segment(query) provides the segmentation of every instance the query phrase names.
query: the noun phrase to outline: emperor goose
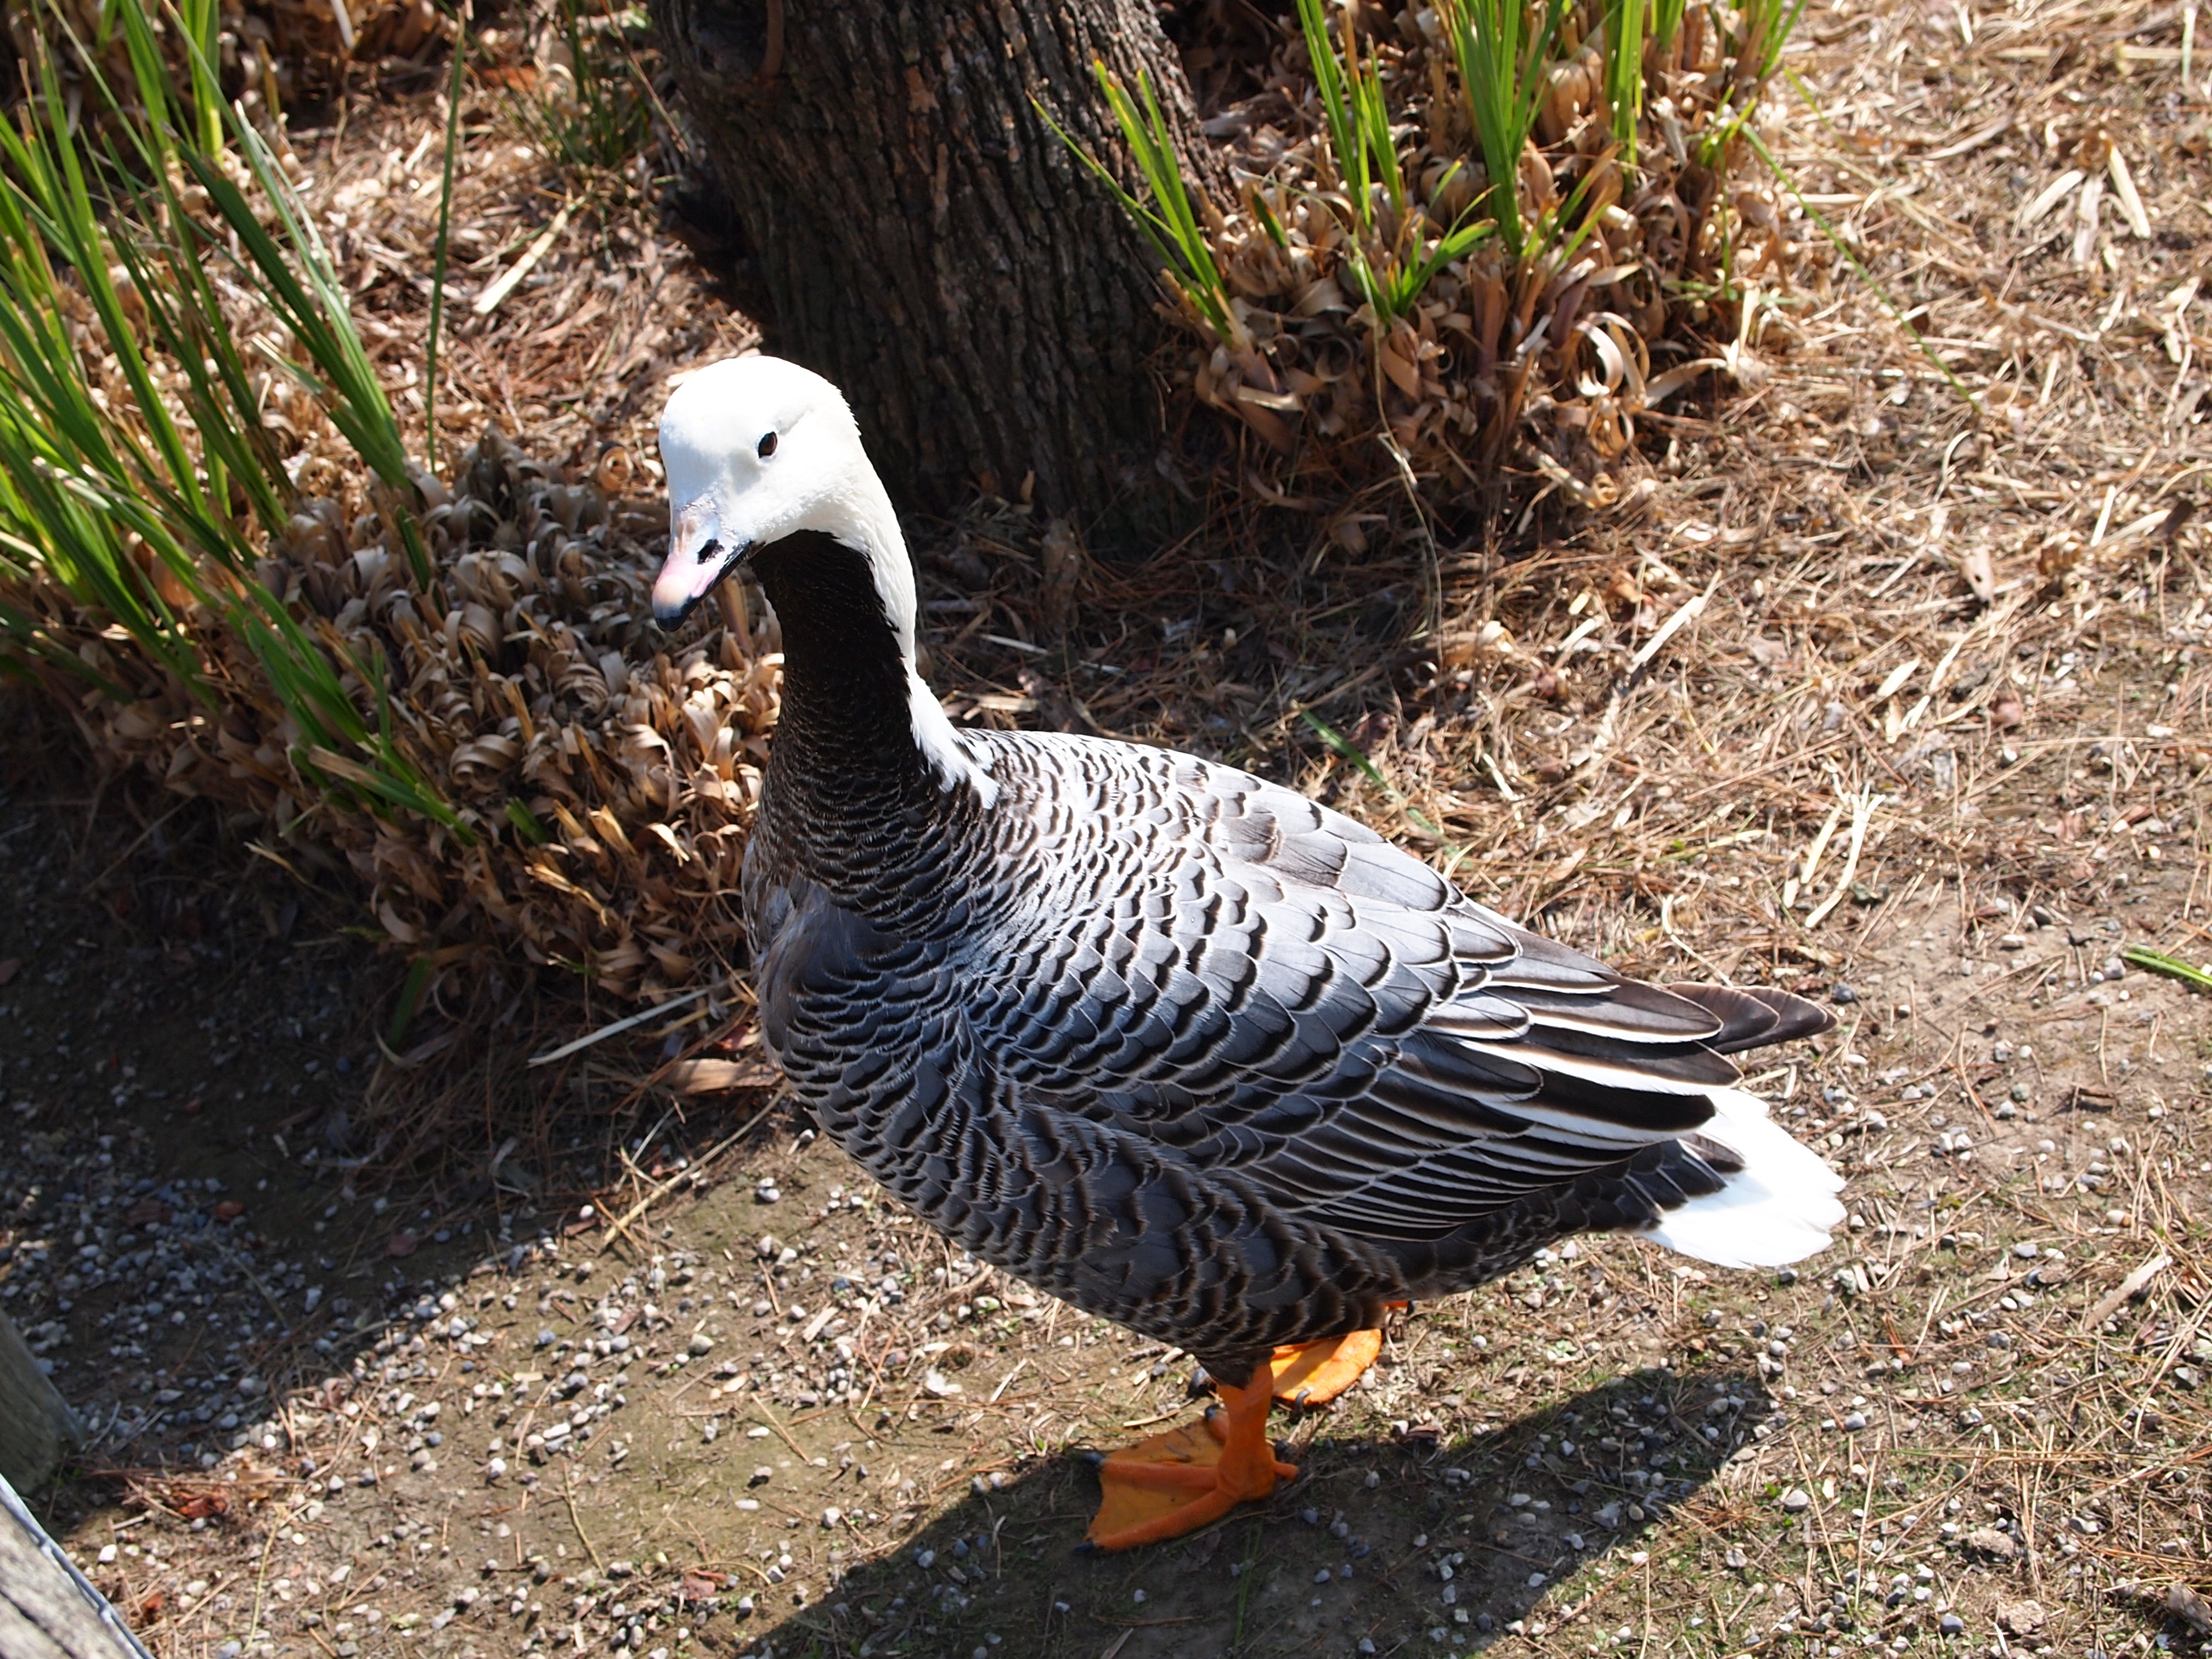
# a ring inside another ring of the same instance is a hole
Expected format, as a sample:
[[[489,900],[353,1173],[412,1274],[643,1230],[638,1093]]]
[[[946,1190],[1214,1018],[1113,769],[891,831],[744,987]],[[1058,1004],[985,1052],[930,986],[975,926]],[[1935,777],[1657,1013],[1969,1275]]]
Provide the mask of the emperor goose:
[[[1352,1382],[1378,1352],[1377,1326],[1394,1303],[1464,1291],[1510,1271],[1567,1234],[1624,1231],[1723,1267],[1779,1266],[1820,1250],[1842,1218],[1838,1176],[1771,1120],[1726,1055],[1824,1030],[1823,1012],[1776,989],[1644,985],[1502,918],[1360,823],[1243,770],[1159,748],[1061,733],[955,730],[915,669],[915,583],[896,516],[838,390],[795,364],[754,356],[706,367],[673,392],[660,426],[672,538],[653,593],[656,618],[672,626],[741,564],[754,571],[780,619],[785,650],[781,712],[744,864],[743,897],[764,1040],[815,1120],[884,1188],[973,1254],[1053,1295],[1193,1353],[1212,1377],[1223,1409],[1107,1459],[1091,1545],[1121,1548],[1186,1533],[1291,1476],[1265,1433],[1271,1396],[1322,1401]]]

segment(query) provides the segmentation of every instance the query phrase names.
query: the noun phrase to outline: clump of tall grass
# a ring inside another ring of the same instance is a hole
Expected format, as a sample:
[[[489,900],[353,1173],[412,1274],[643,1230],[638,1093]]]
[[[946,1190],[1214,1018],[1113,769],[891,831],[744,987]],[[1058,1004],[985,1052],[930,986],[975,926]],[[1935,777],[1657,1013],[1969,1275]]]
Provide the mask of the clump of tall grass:
[[[113,85],[52,8],[39,11],[28,94],[0,137],[0,672],[88,680],[100,696],[128,703],[151,688],[123,661],[127,648],[211,712],[246,701],[270,706],[304,793],[363,811],[415,813],[458,829],[459,820],[394,734],[383,662],[296,616],[259,577],[264,552],[292,533],[300,497],[261,410],[273,384],[292,387],[334,425],[378,480],[377,502],[419,584],[431,574],[416,514],[416,482],[388,400],[351,319],[344,291],[267,140],[221,96],[210,52],[216,0],[188,0],[160,18],[140,0],[113,0],[104,15],[124,40],[131,80]],[[109,119],[76,122],[56,58],[65,43]],[[73,611],[106,620],[97,641],[69,646]],[[185,74],[173,77],[163,35],[181,42]]]
[[[642,22],[642,12],[634,8],[605,15],[588,15],[581,0],[556,0],[550,22],[560,45],[553,72],[509,94],[510,116],[526,137],[556,165],[592,183],[623,173],[651,145],[656,102],[641,41],[632,36],[632,21]]]
[[[1340,59],[1328,33],[1325,0],[1297,0],[1301,29],[1330,139],[1330,151],[1357,220],[1371,229],[1379,216],[1376,193],[1380,189],[1394,212],[1404,212],[1405,186],[1378,66],[1373,58],[1362,52],[1349,9],[1342,13],[1343,53]]]
[[[1699,371],[1652,369],[1651,345],[1730,300],[1729,193],[1716,187],[1802,8],[1802,0],[1756,0],[1737,11],[1691,11],[1685,0],[1441,0],[1398,11],[1345,0],[1297,0],[1297,29],[1274,58],[1277,74],[1307,77],[1306,131],[1248,159],[1238,202],[1208,203],[1185,179],[1150,88],[1133,97],[1099,71],[1109,106],[1145,181],[1149,200],[1115,189],[1159,250],[1188,324],[1215,347],[1190,372],[1199,398],[1234,415],[1291,468],[1357,472],[1387,464],[1368,440],[1385,435],[1395,457],[1479,489],[1499,463],[1519,455],[1577,499],[1604,499],[1603,472],[1632,442],[1634,416]]]
[[[1536,28],[1530,29],[1523,0],[1442,0],[1438,10],[1457,70],[1462,100],[1489,185],[1482,201],[1510,256],[1517,259],[1528,257],[1531,234],[1521,199],[1521,164],[1540,108],[1552,93],[1549,76],[1566,6],[1564,0],[1547,0]]]
[[[1141,76],[1133,95],[1102,62],[1092,66],[1097,81],[1152,198],[1149,204],[1127,190],[1115,173],[1066,133],[1039,103],[1038,112],[1120,204],[1146,239],[1161,262],[1162,279],[1178,300],[1223,339],[1243,345],[1243,330],[1211,250],[1208,228],[1199,219],[1194,191],[1183,180],[1171,129],[1148,78]]]
[[[409,981],[425,1002],[500,984],[516,962],[559,968],[617,995],[653,997],[720,969],[778,684],[773,619],[672,643],[648,630],[644,558],[665,520],[620,451],[578,478],[489,428],[438,477],[414,467],[330,260],[288,181],[281,129],[257,130],[188,53],[205,13],[151,9],[163,0],[104,0],[119,39],[88,53],[50,10],[34,14],[56,50],[33,52],[30,94],[0,132],[0,672],[35,680],[66,705],[94,753],[275,832],[263,846],[295,870],[351,878],[368,913],[417,961]],[[460,143],[459,76],[447,84],[448,139]]]

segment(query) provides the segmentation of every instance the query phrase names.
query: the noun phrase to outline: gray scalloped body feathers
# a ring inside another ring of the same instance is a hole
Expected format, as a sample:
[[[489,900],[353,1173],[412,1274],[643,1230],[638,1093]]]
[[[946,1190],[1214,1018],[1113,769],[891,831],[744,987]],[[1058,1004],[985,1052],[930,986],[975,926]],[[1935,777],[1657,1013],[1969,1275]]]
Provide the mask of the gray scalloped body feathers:
[[[1739,1089],[1730,1053],[1824,1030],[1826,1013],[1779,990],[1641,985],[1473,903],[1425,865],[1344,816],[1237,769],[1146,746],[1054,733],[940,731],[917,710],[907,555],[848,416],[814,422],[835,390],[791,366],[749,358],[714,367],[678,393],[664,424],[664,445],[729,449],[866,474],[857,515],[794,524],[749,501],[764,486],[748,474],[721,483],[709,537],[672,464],[671,617],[710,587],[714,558],[750,560],[781,620],[786,647],[784,700],[744,866],[744,905],[766,1041],[819,1125],[890,1191],[981,1259],[1067,1301],[1189,1351],[1224,1380],[1241,1381],[1270,1348],[1378,1324],[1387,1304],[1470,1289],[1571,1233],[1627,1230],[1723,1266],[1778,1266],[1817,1251],[1842,1218],[1838,1177]],[[801,417],[774,415],[758,379],[789,404],[791,375],[804,376]]]

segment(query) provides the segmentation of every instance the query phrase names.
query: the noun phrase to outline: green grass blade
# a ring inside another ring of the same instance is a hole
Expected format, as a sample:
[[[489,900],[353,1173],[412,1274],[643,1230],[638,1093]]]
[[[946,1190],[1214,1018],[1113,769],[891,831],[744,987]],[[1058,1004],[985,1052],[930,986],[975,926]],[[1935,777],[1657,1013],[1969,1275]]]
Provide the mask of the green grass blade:
[[[1905,313],[1845,240],[1802,192],[1765,146],[1755,130],[1746,125],[1741,130],[1748,143],[1778,184],[1796,199],[1808,218],[1814,222],[1925,357],[1936,368],[1957,394],[1980,416],[1985,413],[1975,395],[1910,323]],[[1792,80],[1818,117],[1821,113],[1808,88]]]
[[[1344,70],[1328,33],[1323,0],[1297,0],[1301,27],[1340,179],[1352,198],[1354,210],[1364,228],[1370,212],[1365,146],[1355,124],[1346,85]]]
[[[622,167],[648,144],[657,100],[649,76],[618,26],[605,31],[617,37],[620,66],[611,70],[605,60],[598,33],[586,27],[584,10],[576,0],[559,0],[556,24],[569,53],[574,106],[552,92],[514,92],[507,100],[509,115],[530,142],[561,167],[580,173],[607,174]]]
[[[1389,120],[1389,114],[1378,60],[1372,57],[1363,58],[1351,25],[1351,13],[1346,16],[1346,80],[1352,100],[1355,141],[1364,149],[1362,167],[1381,183],[1395,214],[1402,216],[1405,209],[1405,185]]]
[[[1452,50],[1469,117],[1488,178],[1486,202],[1507,251],[1516,261],[1525,261],[1534,251],[1519,200],[1519,164],[1547,86],[1547,74],[1565,15],[1566,0],[1547,0],[1540,25],[1533,36],[1525,33],[1522,0],[1439,0],[1438,7]]]
[[[176,0],[176,17],[190,46],[188,70],[193,138],[200,150],[213,153],[222,149],[224,102],[213,66],[219,61],[220,0]]]
[[[541,820],[532,812],[526,803],[518,799],[510,799],[505,805],[505,816],[528,845],[544,845],[550,842],[550,836]]]
[[[2212,990],[2212,973],[2148,946],[2130,946],[2122,952],[2123,959],[2129,963],[2173,978],[2200,990]]]
[[[1646,0],[1607,0],[1605,9],[1605,47],[1602,69],[1603,85],[1613,133],[1622,167],[1633,166],[1644,77],[1643,58],[1646,28]]]
[[[1401,316],[1410,311],[1437,273],[1468,254],[1485,239],[1498,233],[1494,221],[1473,219],[1471,210],[1442,237],[1437,238],[1423,256],[1401,268],[1393,298],[1394,313]]]
[[[1251,210],[1270,240],[1278,248],[1287,249],[1290,246],[1287,235],[1276,213],[1267,202],[1260,185],[1255,181],[1248,187],[1247,197]]]
[[[1397,214],[1404,213],[1406,191],[1377,57],[1362,55],[1349,10],[1342,19],[1342,57],[1329,35],[1325,0],[1297,0],[1300,22],[1338,175],[1351,199],[1360,229],[1370,232],[1375,228],[1374,188],[1380,185]]]
[[[403,985],[386,1036],[386,1049],[396,1053],[403,1043],[434,978],[435,963],[429,957],[418,957],[411,963]]]
[[[1301,708],[1299,715],[1327,746],[1350,763],[1378,787],[1407,819],[1428,836],[1441,842],[1449,840],[1441,828],[1419,809],[1376,768],[1370,758],[1352,742],[1308,710]]]
[[[1101,60],[1093,63],[1093,75],[1154,200],[1150,206],[1126,190],[1111,171],[1061,127],[1040,102],[1032,106],[1076,158],[1102,182],[1151,243],[1176,291],[1197,309],[1220,338],[1242,343],[1245,337],[1182,176],[1170,125],[1147,78],[1139,74],[1140,105]]]
[[[213,54],[218,0],[179,0],[157,23],[147,0],[108,0],[100,18],[123,40],[134,99],[122,98],[49,0],[40,0],[27,96],[0,131],[0,672],[89,673],[120,701],[133,694],[76,654],[46,614],[67,605],[121,629],[149,662],[214,706],[201,654],[210,627],[245,643],[293,730],[292,764],[304,782],[347,810],[415,812],[469,833],[394,738],[381,653],[358,655],[331,629],[313,634],[252,574],[260,545],[231,506],[234,489],[272,533],[285,523],[293,487],[260,415],[246,351],[261,348],[312,391],[370,466],[395,489],[412,488],[406,453],[376,371],[352,324],[346,293],[258,132],[220,97]],[[255,301],[301,344],[304,365],[245,338],[206,262],[226,260]],[[85,87],[107,112],[104,150],[81,137],[61,87],[52,41],[73,43]],[[430,568],[417,523],[404,510],[396,514],[399,542],[424,580]],[[170,82],[162,33],[189,58],[182,84]],[[68,319],[84,312],[64,289],[80,294],[95,324],[81,346]],[[206,211],[185,203],[184,180],[206,191]]]
[[[451,215],[458,155],[462,97],[468,40],[468,8],[465,3],[458,8],[448,91],[438,216],[434,244],[431,304],[426,351],[425,386],[426,463],[431,472],[435,472],[437,449],[436,400],[439,354],[449,264]]]

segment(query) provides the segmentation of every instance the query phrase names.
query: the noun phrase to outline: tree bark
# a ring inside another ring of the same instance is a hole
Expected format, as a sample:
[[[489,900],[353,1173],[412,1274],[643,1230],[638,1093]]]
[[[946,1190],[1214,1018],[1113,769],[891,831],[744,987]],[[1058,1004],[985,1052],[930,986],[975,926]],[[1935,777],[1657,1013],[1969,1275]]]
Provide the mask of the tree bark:
[[[44,1484],[58,1466],[66,1447],[78,1441],[83,1432],[75,1414],[44,1373],[18,1333],[4,1315],[0,1315],[0,1478],[20,1491],[31,1491]]]
[[[873,456],[902,505],[949,512],[979,488],[1013,498],[1034,474],[1034,500],[1043,513],[1075,514],[1096,534],[1153,492],[1161,415],[1146,360],[1163,337],[1156,256],[1103,185],[1067,149],[1036,106],[1145,195],[1091,71],[1099,59],[1132,88],[1147,76],[1170,118],[1193,187],[1220,194],[1226,175],[1196,129],[1186,80],[1149,0],[911,0],[883,8],[817,0],[651,0],[708,167],[742,224],[767,299],[769,343],[838,382],[854,404]]]

